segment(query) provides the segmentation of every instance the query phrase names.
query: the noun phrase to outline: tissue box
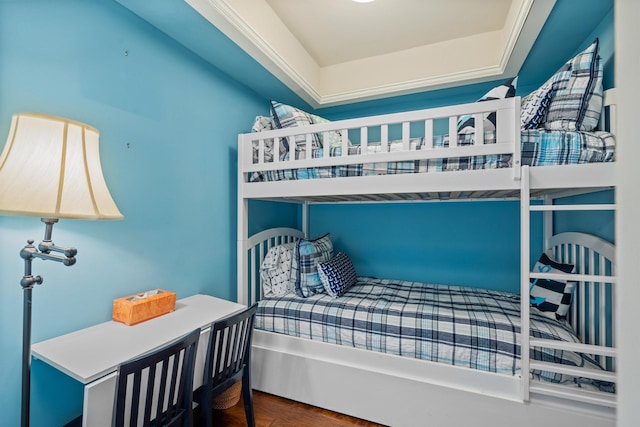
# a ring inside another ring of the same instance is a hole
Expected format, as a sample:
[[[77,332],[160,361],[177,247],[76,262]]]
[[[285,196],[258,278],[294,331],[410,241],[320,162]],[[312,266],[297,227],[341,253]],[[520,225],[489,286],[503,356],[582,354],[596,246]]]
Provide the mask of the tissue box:
[[[145,321],[168,313],[175,310],[176,293],[160,289],[149,291],[120,298],[114,300],[113,305],[112,320],[121,322],[127,325],[134,325]]]

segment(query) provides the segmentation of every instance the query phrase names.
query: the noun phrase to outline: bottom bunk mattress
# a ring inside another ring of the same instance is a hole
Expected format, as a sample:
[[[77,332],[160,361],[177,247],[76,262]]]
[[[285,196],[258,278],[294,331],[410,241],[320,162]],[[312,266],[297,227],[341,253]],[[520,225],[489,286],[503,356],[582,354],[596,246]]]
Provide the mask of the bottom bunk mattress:
[[[520,371],[520,296],[512,293],[475,288],[389,280],[358,276],[356,284],[348,289],[342,297],[334,298],[323,292],[304,299],[293,293],[261,300],[255,322],[256,329],[369,350],[509,375],[518,375]],[[567,323],[549,318],[531,307],[531,337],[580,342]],[[586,355],[561,349],[531,349],[531,359],[597,369],[602,369],[595,360]],[[612,383],[548,372],[534,372],[534,378],[609,391],[614,391]]]

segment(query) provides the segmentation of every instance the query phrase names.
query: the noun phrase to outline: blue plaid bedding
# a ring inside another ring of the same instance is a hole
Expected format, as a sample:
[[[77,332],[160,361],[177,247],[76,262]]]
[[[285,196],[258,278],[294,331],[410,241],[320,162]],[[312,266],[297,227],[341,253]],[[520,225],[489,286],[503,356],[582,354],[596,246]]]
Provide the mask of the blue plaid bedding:
[[[520,346],[518,342],[520,327],[520,296],[511,293],[473,288],[359,277],[356,284],[348,289],[342,297],[334,298],[324,293],[302,298],[292,294],[260,300],[255,325],[257,329],[336,344],[504,374],[515,375],[520,373]],[[533,307],[531,317],[532,337],[580,342],[568,325],[539,314]],[[566,351],[549,349],[532,349],[531,358],[540,360],[602,369],[588,356]],[[590,383],[603,390],[612,391],[613,384],[549,373],[537,372],[534,376],[555,382]]]
[[[308,179],[392,174],[489,169],[511,167],[511,154],[494,155],[395,162],[384,162],[312,168],[289,169],[251,173],[248,178],[250,182]],[[532,129],[521,131],[521,156],[523,165],[538,166],[575,164],[614,161],[615,139],[609,132],[553,131],[542,129]],[[466,146],[474,144],[474,134],[458,134],[458,146]],[[435,148],[448,147],[448,135],[436,137],[433,144]],[[388,144],[388,151],[396,151],[401,149],[403,143],[394,141]],[[419,150],[423,147],[423,140],[419,138],[412,141],[412,149]],[[495,133],[485,133],[485,144],[495,143]],[[349,147],[349,155],[361,154],[361,146],[355,145]],[[380,144],[367,146],[367,153],[374,153],[380,151]],[[330,148],[330,156],[341,156],[341,147]],[[313,149],[312,157],[323,157],[323,148]],[[288,152],[281,147],[282,159],[288,159]],[[305,158],[304,151],[296,151],[296,158]],[[257,145],[254,149],[254,162],[257,162]]]

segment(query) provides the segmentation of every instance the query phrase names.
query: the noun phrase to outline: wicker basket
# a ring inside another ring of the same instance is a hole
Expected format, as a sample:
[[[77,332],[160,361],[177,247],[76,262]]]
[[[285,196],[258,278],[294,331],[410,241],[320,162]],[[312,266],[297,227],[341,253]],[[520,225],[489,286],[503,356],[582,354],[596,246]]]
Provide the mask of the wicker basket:
[[[221,410],[230,408],[236,405],[240,399],[242,386],[242,381],[238,381],[226,390],[219,395],[214,397],[212,400],[212,408],[216,410]]]

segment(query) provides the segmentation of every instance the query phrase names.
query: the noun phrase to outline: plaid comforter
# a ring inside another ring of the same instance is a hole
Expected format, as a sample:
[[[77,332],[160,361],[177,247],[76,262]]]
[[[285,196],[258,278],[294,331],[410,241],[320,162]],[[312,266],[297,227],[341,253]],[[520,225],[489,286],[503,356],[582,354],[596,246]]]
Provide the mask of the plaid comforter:
[[[313,168],[287,169],[252,173],[249,177],[250,182],[363,176],[389,174],[451,171],[502,168],[511,167],[511,155],[488,155],[457,158],[422,160],[399,162],[385,162]],[[533,129],[521,131],[521,156],[523,165],[538,166],[574,164],[614,161],[615,140],[612,134],[606,132],[552,131],[541,129]],[[473,145],[475,134],[459,134],[458,145],[463,146]],[[448,135],[437,137],[434,141],[434,148],[448,147]],[[401,149],[402,142],[389,142],[388,151],[393,152]],[[423,145],[423,139],[415,139],[411,142],[413,150],[420,150]],[[362,153],[359,145],[349,146],[349,155],[356,155]],[[367,154],[380,152],[380,144],[367,146]],[[495,134],[486,132],[485,143],[495,143]],[[283,161],[289,157],[288,146],[280,146]],[[341,147],[330,148],[330,156],[341,156]],[[312,153],[314,158],[323,156],[323,148],[315,148]],[[304,158],[304,146],[296,151],[296,158]],[[254,162],[257,162],[257,144],[254,148]],[[272,147],[266,147],[267,152],[272,152]]]
[[[301,298],[292,293],[279,297],[260,300],[255,325],[257,329],[359,348],[487,371],[515,375],[520,371],[520,346],[517,339],[520,329],[520,296],[511,293],[482,289],[358,277],[358,282],[341,297],[334,298],[324,293],[305,298]],[[567,325],[539,314],[532,308],[531,318],[532,336],[574,342],[580,342]],[[560,350],[537,349],[530,354],[535,359],[600,369],[596,362],[584,355]],[[558,382],[591,383],[603,389],[611,388],[612,384],[548,373],[536,373],[544,379]]]

